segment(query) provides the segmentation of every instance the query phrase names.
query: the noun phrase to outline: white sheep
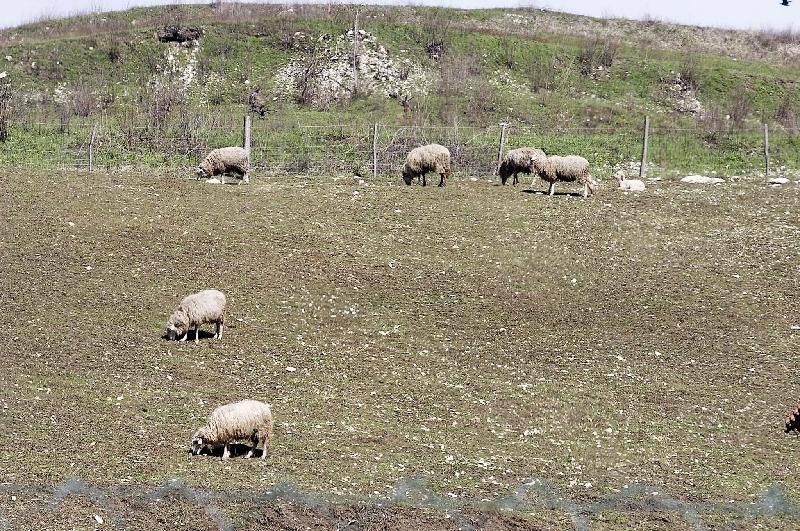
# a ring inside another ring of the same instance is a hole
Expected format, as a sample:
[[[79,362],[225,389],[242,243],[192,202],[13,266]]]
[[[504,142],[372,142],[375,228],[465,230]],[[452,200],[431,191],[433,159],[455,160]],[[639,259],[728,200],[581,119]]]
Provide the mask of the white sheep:
[[[229,445],[236,440],[249,440],[253,445],[246,457],[252,457],[259,444],[262,444],[262,459],[266,457],[273,431],[273,418],[270,405],[256,400],[243,400],[216,408],[208,418],[207,424],[196,431],[192,438],[190,452],[198,456],[205,446],[224,444],[222,459],[227,459],[230,455]]]
[[[617,181],[619,185],[619,189],[626,191],[630,191],[637,192],[646,190],[645,183],[641,180],[635,179],[627,180],[623,171],[620,170],[615,173],[614,177]]]
[[[509,151],[499,166],[498,171],[502,184],[505,185],[508,178],[513,175],[513,179],[512,184],[515,185],[519,182],[518,173],[530,174],[535,172],[535,161],[541,158],[546,158],[546,154],[543,150],[536,148],[517,148]]]
[[[431,144],[419,147],[412,149],[408,154],[402,172],[403,181],[410,186],[415,177],[422,177],[422,186],[426,186],[426,180],[425,175],[429,172],[434,172],[440,175],[440,187],[444,187],[451,171],[451,159],[449,150],[445,147],[437,144]]]
[[[189,330],[195,329],[195,344],[199,343],[199,326],[206,323],[214,323],[216,328],[214,338],[221,339],[224,325],[224,316],[226,304],[226,297],[221,291],[210,289],[186,296],[167,321],[165,331],[168,340],[176,340],[185,341],[188,335]]]
[[[249,183],[250,161],[249,152],[245,149],[241,147],[225,147],[212,150],[199,165],[196,173],[199,178],[206,178],[227,173],[231,173],[242,176],[240,183]]]
[[[550,183],[548,193],[551,197],[554,193],[554,186],[557,181],[566,182],[577,182],[584,185],[583,196],[585,199],[591,193],[595,193],[598,186],[597,182],[591,175],[589,171],[589,163],[585,158],[574,155],[566,156],[552,156],[536,159],[534,163],[537,175],[542,179]]]

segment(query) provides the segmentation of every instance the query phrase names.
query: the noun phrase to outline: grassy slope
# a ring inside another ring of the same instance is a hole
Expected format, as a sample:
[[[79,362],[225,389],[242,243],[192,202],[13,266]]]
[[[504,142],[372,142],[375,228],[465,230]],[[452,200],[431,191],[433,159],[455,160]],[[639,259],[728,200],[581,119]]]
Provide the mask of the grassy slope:
[[[605,193],[592,200],[532,195],[507,187],[458,182],[444,190],[401,187],[385,181],[366,186],[329,182],[261,180],[249,187],[212,187],[176,179],[155,182],[153,176],[73,175],[63,179],[35,174],[1,178],[3,307],[9,327],[0,357],[0,423],[11,442],[0,450],[0,477],[12,484],[56,483],[73,474],[98,486],[155,485],[175,475],[194,485],[221,490],[261,489],[284,479],[323,493],[386,494],[399,478],[423,476],[436,491],[470,499],[500,497],[530,477],[541,477],[572,497],[592,500],[639,481],[689,501],[752,501],[771,484],[800,494],[791,459],[796,440],[781,433],[781,418],[799,397],[792,369],[798,362],[796,278],[799,188],[772,189],[747,181],[711,188],[689,188],[673,183],[655,184],[642,196]],[[188,436],[216,404],[247,396],[272,401],[278,421],[273,455],[267,462],[184,457]],[[166,315],[182,295],[205,285],[223,289],[230,297],[230,327],[224,341],[178,344],[158,339]],[[40,495],[0,497],[3,514],[17,525],[51,518]],[[685,525],[677,515],[631,516],[612,509],[591,518],[598,525],[674,528]],[[186,525],[194,513],[140,501],[132,529],[153,529],[159,516]],[[94,509],[71,498],[58,514],[59,522],[88,522]],[[537,521],[566,526],[565,515],[536,504],[527,510]],[[737,525],[787,526],[777,519],[736,518]],[[254,525],[239,505],[224,506],[231,518]],[[711,512],[700,516],[718,524],[735,517]]]

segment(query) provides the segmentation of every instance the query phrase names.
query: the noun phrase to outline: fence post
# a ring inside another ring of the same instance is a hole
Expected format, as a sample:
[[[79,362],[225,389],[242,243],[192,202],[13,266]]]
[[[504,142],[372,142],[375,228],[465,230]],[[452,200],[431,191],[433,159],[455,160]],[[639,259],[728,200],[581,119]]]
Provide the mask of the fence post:
[[[94,160],[94,144],[95,144],[98,125],[96,122],[93,127],[92,133],[89,145],[89,173],[93,172]]]
[[[639,177],[644,178],[646,174],[646,169],[648,156],[649,138],[649,116],[646,115],[644,120],[643,143],[642,155],[641,159]]]
[[[497,164],[495,172],[496,175],[499,174],[499,169],[502,162],[504,151],[505,146],[506,134],[507,123],[504,122],[500,124],[501,128],[499,141],[498,152]]]
[[[768,125],[764,123],[764,143],[765,165],[765,169],[766,177],[769,178],[770,174],[770,165],[769,142],[769,132]]]
[[[243,135],[243,148],[248,152],[248,158],[250,153],[251,147],[251,118],[248,114],[244,116]]]
[[[372,151],[373,178],[373,179],[377,179],[378,168],[377,151],[379,125],[376,122],[373,126]]]

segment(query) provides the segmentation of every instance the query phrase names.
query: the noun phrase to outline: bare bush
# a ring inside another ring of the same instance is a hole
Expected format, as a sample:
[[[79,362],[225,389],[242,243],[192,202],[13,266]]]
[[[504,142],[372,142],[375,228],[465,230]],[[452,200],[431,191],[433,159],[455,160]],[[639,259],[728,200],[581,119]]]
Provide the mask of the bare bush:
[[[751,104],[748,98],[742,94],[737,94],[730,103],[728,110],[728,114],[732,123],[737,126],[741,126],[749,115],[751,110]]]
[[[72,101],[71,103],[74,114],[81,117],[88,117],[97,107],[97,98],[90,86],[83,81],[79,80],[75,85],[72,91]]]
[[[13,91],[11,85],[10,78],[6,76],[7,77],[0,78],[0,142],[4,142],[8,139],[9,133],[9,126],[12,104]]]
[[[528,62],[525,72],[530,89],[535,92],[543,90],[550,91],[554,89],[558,86],[558,76],[560,71],[557,67],[555,57],[551,60],[537,57]]]
[[[794,92],[788,92],[780,103],[775,114],[775,119],[782,125],[788,129],[793,130],[797,130],[800,125],[798,122],[798,114],[800,114],[798,103],[800,99],[800,93]]]
[[[700,87],[699,74],[696,62],[692,55],[687,54],[682,62],[679,74],[682,87],[687,90],[698,91]]]
[[[157,129],[161,129],[167,122],[171,111],[176,107],[181,106],[185,104],[185,98],[182,91],[178,90],[172,85],[158,83],[150,86],[145,96],[148,111],[149,125]]]
[[[600,65],[604,68],[610,68],[616,60],[619,48],[619,43],[608,39],[594,39],[585,43],[579,50],[576,59],[581,75],[586,76],[591,75]]]

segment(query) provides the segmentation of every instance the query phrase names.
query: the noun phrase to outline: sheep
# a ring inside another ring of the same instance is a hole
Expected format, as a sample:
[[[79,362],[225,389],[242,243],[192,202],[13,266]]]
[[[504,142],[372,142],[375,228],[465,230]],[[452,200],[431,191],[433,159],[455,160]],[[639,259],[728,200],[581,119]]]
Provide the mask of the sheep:
[[[585,199],[591,193],[595,193],[598,186],[597,181],[593,178],[589,172],[589,163],[585,158],[574,155],[566,156],[552,156],[536,159],[534,162],[536,173],[540,178],[550,183],[548,193],[551,197],[554,193],[554,186],[557,181],[566,182],[577,182],[584,185],[583,196]]]
[[[196,431],[191,439],[190,454],[199,455],[205,446],[224,444],[222,459],[230,458],[230,450],[229,445],[236,440],[249,440],[253,446],[245,456],[251,459],[260,442],[262,446],[262,459],[265,459],[273,433],[273,418],[270,405],[256,400],[243,400],[238,402],[227,404],[216,408],[208,418],[207,424]]]
[[[619,171],[614,174],[614,177],[617,181],[619,185],[619,189],[626,191],[630,191],[637,192],[646,190],[645,183],[641,180],[635,179],[627,180],[623,171]]]
[[[227,173],[234,173],[241,176],[242,179],[240,183],[249,183],[250,160],[249,153],[245,148],[239,147],[225,147],[212,150],[199,165],[196,172],[199,179]]]
[[[422,177],[422,186],[426,186],[426,179],[425,175],[429,172],[434,172],[440,175],[440,187],[444,187],[451,171],[451,159],[449,150],[445,147],[437,144],[431,144],[419,147],[412,149],[408,154],[402,172],[402,178],[407,185],[410,185],[415,177]]]
[[[530,174],[535,172],[535,161],[540,158],[546,158],[546,154],[543,150],[536,148],[518,148],[508,152],[498,168],[498,173],[501,179],[502,184],[505,185],[508,178],[513,175],[512,185],[516,185],[519,181],[517,174],[520,173]]]
[[[208,289],[185,297],[178,307],[168,319],[165,328],[165,334],[168,340],[176,340],[185,341],[191,328],[195,330],[195,344],[199,343],[199,326],[205,323],[214,323],[216,328],[214,338],[222,339],[224,323],[224,315],[226,304],[226,296],[221,292],[214,289]]]

